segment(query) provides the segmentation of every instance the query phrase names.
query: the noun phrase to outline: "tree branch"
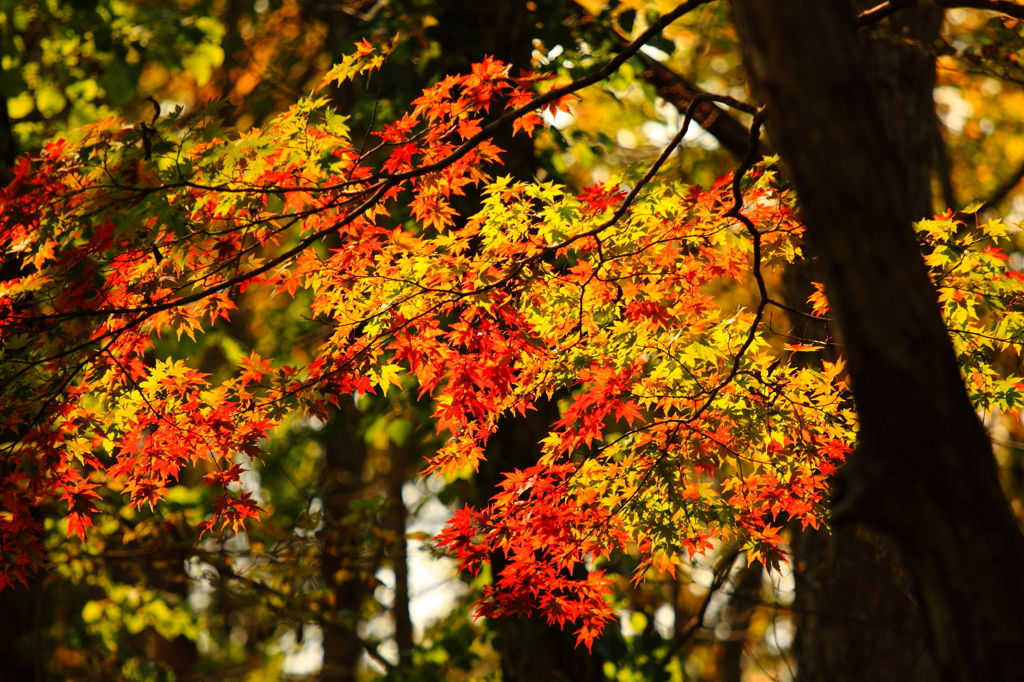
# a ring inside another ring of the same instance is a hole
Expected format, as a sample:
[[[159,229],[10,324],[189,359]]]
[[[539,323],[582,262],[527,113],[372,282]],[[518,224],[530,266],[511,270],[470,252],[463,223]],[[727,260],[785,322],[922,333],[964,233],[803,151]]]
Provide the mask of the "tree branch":
[[[644,80],[655,88],[658,95],[676,107],[680,112],[684,111],[695,97],[704,93],[701,89],[690,83],[673,70],[639,51],[636,56],[646,67],[641,76]],[[711,135],[715,137],[722,146],[738,159],[743,159],[747,152],[749,139],[748,128],[720,108],[708,103],[697,108],[694,114],[694,120]],[[763,156],[766,152],[762,143],[760,152]]]
[[[995,208],[1009,193],[1017,187],[1024,178],[1024,164],[1022,164],[1010,177],[1006,179],[984,203],[979,210],[979,213]]]
[[[714,0],[690,0],[681,4],[671,11],[663,15],[616,56],[599,69],[578,80],[564,86],[551,90],[519,108],[505,114],[489,124],[446,157],[434,163],[413,170],[389,176],[393,180],[409,179],[440,170],[458,160],[482,142],[494,136],[497,132],[517,119],[565,96],[608,78],[643,46],[673,22],[696,8],[709,3]]]
[[[1008,0],[939,0],[936,4],[945,9],[963,8],[968,9],[978,9],[1000,13],[1018,19],[1024,19],[1024,5]],[[919,6],[919,0],[888,0],[858,15],[858,25],[863,27],[873,24],[899,11]]]
[[[196,302],[213,294],[230,288],[269,271],[296,256],[314,243],[357,219],[373,206],[393,187],[403,181],[441,170],[462,158],[474,148],[514,121],[550,103],[609,77],[645,44],[670,24],[687,13],[714,0],[688,0],[665,14],[605,65],[579,80],[549,91],[528,103],[496,119],[445,157],[433,163],[401,173],[394,173],[362,190],[359,195],[369,197],[337,222],[304,238],[293,248],[253,269],[198,292],[156,305],[139,308],[109,308],[41,316],[25,316],[17,318],[18,322],[140,313],[145,317],[132,322],[136,324],[159,312]],[[753,113],[756,108],[728,97],[705,94],[701,102],[720,101]],[[334,186],[316,187],[305,187],[294,191],[330,191],[363,181],[348,181]],[[152,192],[161,188],[146,188],[139,191]]]
[[[733,566],[740,553],[738,549],[722,555],[713,571],[713,580],[698,611],[690,620],[686,630],[678,630],[671,644],[658,663],[660,668],[665,668],[672,658],[693,635],[703,626],[706,613],[714,596],[725,584],[730,575]]]

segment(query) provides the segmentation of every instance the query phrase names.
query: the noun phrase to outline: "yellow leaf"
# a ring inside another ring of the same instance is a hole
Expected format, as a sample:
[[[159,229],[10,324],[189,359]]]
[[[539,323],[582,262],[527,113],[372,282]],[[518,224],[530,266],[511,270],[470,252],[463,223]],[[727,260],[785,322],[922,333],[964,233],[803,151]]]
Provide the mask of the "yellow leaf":
[[[391,384],[401,389],[402,385],[400,378],[400,374],[403,370],[400,366],[392,364],[388,364],[381,367],[380,374],[379,384],[382,389],[382,392],[386,395]]]

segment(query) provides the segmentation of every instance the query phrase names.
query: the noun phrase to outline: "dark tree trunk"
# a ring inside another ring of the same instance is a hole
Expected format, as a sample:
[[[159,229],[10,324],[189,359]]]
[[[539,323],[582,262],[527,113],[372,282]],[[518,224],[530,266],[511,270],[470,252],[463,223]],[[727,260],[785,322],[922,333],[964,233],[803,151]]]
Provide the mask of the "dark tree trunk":
[[[879,537],[844,527],[833,532],[825,529],[794,531],[793,544],[797,593],[794,610],[797,632],[794,643],[795,665],[803,682],[839,682],[869,679],[881,682],[930,681],[939,679],[926,644],[924,623],[890,543],[885,545]],[[929,50],[941,28],[941,10],[932,8],[901,13],[874,38],[867,30],[860,34],[867,58],[867,74],[880,107],[893,154],[899,159],[907,180],[907,200],[915,217],[928,216],[932,207],[930,179],[937,160],[933,141],[939,134],[932,93],[935,79],[935,60]],[[811,291],[809,262],[793,269],[787,276],[790,304],[802,309]],[[805,321],[798,326],[816,338],[825,339],[824,329],[810,329]],[[857,0],[857,11],[871,4]]]
[[[795,180],[810,241],[816,249],[835,316],[842,331],[861,427],[858,447],[836,478],[835,522],[860,522],[880,529],[893,539],[909,572],[925,618],[935,660],[945,680],[1017,680],[1024,669],[1024,572],[1024,540],[999,486],[988,437],[969,401],[910,222],[916,217],[903,162],[893,152],[870,81],[850,4],[837,0],[733,0],[753,76],[767,96],[771,114],[769,131]]]
[[[565,5],[564,0],[535,3],[519,2],[478,2],[463,0],[445,0],[436,3],[435,12],[438,22],[430,31],[441,47],[440,71],[445,74],[467,74],[472,64],[489,55],[512,66],[512,74],[517,75],[520,69],[529,70],[531,66],[532,39],[538,26],[543,24],[543,14],[551,13],[551,6]],[[509,174],[520,180],[531,180],[537,168],[532,139],[523,133],[514,136],[508,128],[495,135],[493,142],[506,151],[500,173]]]
[[[796,590],[793,612],[797,628],[794,643],[794,656],[800,682],[851,682],[868,679],[884,682],[931,682],[940,678],[925,643],[926,629],[893,545],[878,536],[848,527],[832,529],[801,529],[794,524],[792,531],[792,545]],[[801,310],[812,291],[810,263],[789,269],[786,276],[786,296],[790,305]],[[802,321],[796,324],[792,334],[821,341],[829,340],[827,329],[813,322]],[[826,359],[834,361],[839,354],[835,346],[826,349]]]
[[[438,22],[431,32],[441,45],[441,71],[445,73],[466,73],[471,64],[489,55],[512,65],[513,74],[530,67],[531,41],[538,31],[555,32],[551,17],[570,12],[564,0],[531,3],[521,2],[502,3],[444,0],[435,7]],[[604,679],[598,659],[588,654],[585,648],[577,648],[571,628],[563,630],[549,625],[541,618],[500,618],[490,622],[499,635],[495,645],[501,655],[502,682],[546,682],[553,679],[571,682],[596,682]],[[476,480],[478,504],[484,504],[495,492],[503,473],[536,464],[540,454],[540,442],[547,434],[551,424],[559,418],[555,402],[544,402],[539,409],[524,416],[504,418],[497,432],[488,442],[487,457]],[[495,144],[506,150],[499,172],[521,180],[531,180],[538,168],[531,138],[523,134],[513,136],[509,129],[494,137]],[[503,567],[503,558],[495,554],[492,567],[495,574]]]
[[[366,447],[359,433],[360,414],[351,403],[345,402],[324,428],[325,467],[322,498],[324,527],[320,534],[322,576],[334,599],[332,621],[323,631],[324,658],[320,679],[324,682],[354,682],[363,651],[362,645],[355,633],[361,605],[367,591],[360,575],[361,551],[359,529],[352,526],[350,517],[351,505],[363,488],[363,470],[366,458]]]
[[[935,109],[934,96],[936,60],[933,46],[940,36],[943,14],[940,8],[929,7],[905,10],[891,17],[887,26],[861,31],[859,36],[865,57],[865,72],[878,105],[891,154],[898,159],[905,178],[906,199],[915,220],[930,216],[933,212],[931,182],[938,160],[934,144],[939,124]],[[877,3],[873,0],[853,0],[854,11],[866,10]]]
[[[44,591],[44,576],[40,575],[33,580],[28,590],[20,586],[0,592],[0,662],[0,682],[41,682],[45,676],[43,645],[41,634],[42,624],[41,604],[46,595]]]
[[[239,114],[240,98],[233,102],[229,100],[238,74],[233,72],[241,72],[245,59],[243,55],[245,47],[239,28],[239,22],[245,8],[242,0],[229,0],[221,19],[226,32],[222,41],[225,57],[224,62],[218,69],[218,75],[220,82],[220,112],[223,124],[227,126],[233,126]]]
[[[394,598],[391,609],[395,627],[395,640],[398,650],[399,666],[404,668],[410,664],[414,645],[414,634],[410,610],[409,572],[406,533],[408,512],[402,497],[402,490],[409,477],[409,467],[415,460],[415,442],[411,435],[409,441],[401,446],[393,446],[390,451],[390,467],[386,483],[388,529],[390,533],[387,549],[387,555],[390,560],[395,577]]]
[[[13,168],[17,154],[17,146],[12,123],[9,117],[7,95],[0,99],[0,187],[7,185],[13,177]]]
[[[797,634],[794,644],[794,655],[799,681],[804,682],[930,682],[938,679],[927,645],[926,633],[916,604],[910,595],[909,577],[902,574],[893,553],[880,539],[849,526],[832,531],[824,530],[797,532],[794,537],[796,596],[794,606]]]
[[[761,563],[753,562],[745,567],[734,581],[734,586],[727,611],[727,620],[732,630],[732,636],[724,643],[719,664],[720,682],[742,682],[743,674],[743,656],[748,639],[746,635],[754,609],[761,603],[761,590],[764,571]]]

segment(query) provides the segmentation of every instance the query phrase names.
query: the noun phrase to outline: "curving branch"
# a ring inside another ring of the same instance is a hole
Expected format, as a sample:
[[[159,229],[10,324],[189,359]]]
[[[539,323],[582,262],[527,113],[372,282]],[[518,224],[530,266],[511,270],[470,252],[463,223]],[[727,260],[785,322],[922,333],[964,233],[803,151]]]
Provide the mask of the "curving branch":
[[[673,22],[702,5],[708,4],[714,0],[688,0],[662,16],[617,55],[602,66],[586,76],[564,86],[552,89],[528,103],[496,119],[445,157],[433,163],[408,171],[389,176],[389,180],[404,180],[428,174],[443,169],[463,157],[482,142],[491,138],[500,130],[512,124],[513,121],[577,91],[606,79],[614,73],[632,56]]]
[[[737,559],[741,553],[739,549],[734,549],[721,556],[713,570],[713,578],[701,606],[687,624],[685,631],[677,624],[679,629],[668,648],[659,661],[659,667],[664,669],[672,659],[680,650],[704,625],[705,616],[713,598],[727,583]]]
[[[979,213],[993,209],[1015,189],[1024,179],[1024,164],[1022,164],[1014,173],[1003,182],[983,204],[979,210]]]
[[[709,102],[698,107],[694,113],[694,120],[737,159],[742,159],[746,156],[749,145],[749,129],[722,109]],[[640,77],[654,87],[658,95],[673,105],[681,112],[686,110],[694,98],[705,93],[699,88],[668,67],[639,51],[636,56],[644,65],[645,69]],[[759,156],[770,153],[762,142],[758,150]]]
[[[863,27],[873,24],[902,10],[927,5],[937,5],[945,9],[963,8],[968,9],[977,9],[995,12],[1019,19],[1024,19],[1024,5],[1008,0],[941,0],[929,2],[921,2],[917,0],[889,0],[858,14],[858,25]]]

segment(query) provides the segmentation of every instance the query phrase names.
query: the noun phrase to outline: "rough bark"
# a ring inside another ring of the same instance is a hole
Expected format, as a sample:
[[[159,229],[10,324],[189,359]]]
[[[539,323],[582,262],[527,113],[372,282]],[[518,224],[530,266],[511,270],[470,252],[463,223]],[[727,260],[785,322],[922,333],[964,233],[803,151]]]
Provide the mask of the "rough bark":
[[[907,172],[889,144],[882,117],[866,74],[866,63],[849,3],[838,0],[789,0],[767,3],[756,0],[733,0],[753,76],[767,96],[771,114],[769,132],[796,182],[809,239],[816,249],[835,316],[842,331],[861,427],[858,447],[837,477],[834,521],[866,523],[891,536],[910,573],[927,622],[932,651],[945,680],[1012,680],[1024,669],[1024,626],[1019,607],[1024,601],[1024,541],[999,486],[988,437],[970,404],[911,225],[915,210],[909,198]]]
[[[896,14],[882,25],[858,32],[865,59],[865,72],[881,116],[890,151],[898,158],[905,180],[905,198],[915,220],[933,214],[931,180],[939,164],[934,143],[939,130],[933,95],[936,79],[936,63],[933,44],[939,39],[944,11],[934,6],[906,10]],[[878,4],[873,0],[853,0],[853,11],[860,12]]]
[[[931,682],[938,679],[928,648],[926,633],[916,605],[910,594],[909,578],[902,574],[892,549],[877,538],[851,527],[843,527],[830,532],[826,530],[800,532],[794,536],[796,598],[793,608],[798,629],[794,645],[794,657],[800,682]]]

